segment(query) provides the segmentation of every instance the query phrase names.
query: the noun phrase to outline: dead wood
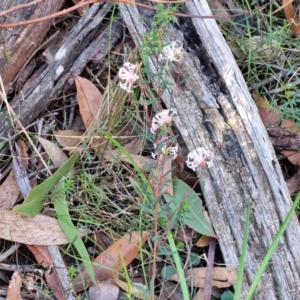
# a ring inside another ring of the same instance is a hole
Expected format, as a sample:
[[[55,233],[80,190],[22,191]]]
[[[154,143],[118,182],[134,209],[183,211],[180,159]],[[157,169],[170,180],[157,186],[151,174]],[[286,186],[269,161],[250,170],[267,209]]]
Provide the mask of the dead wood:
[[[163,100],[168,107],[176,107],[181,116],[175,122],[190,152],[201,145],[208,148],[215,153],[214,167],[205,170],[201,180],[205,201],[222,250],[227,267],[237,267],[243,238],[243,231],[247,201],[250,199],[252,204],[250,232],[246,265],[246,280],[243,292],[243,298],[265,254],[287,213],[291,206],[291,200],[276,157],[265,129],[260,119],[255,105],[232,55],[223,38],[214,20],[209,18],[203,19],[181,20],[181,29],[169,25],[170,40],[178,40],[188,45],[189,49],[180,65],[180,71],[187,80],[181,85],[174,96],[171,89],[163,94]],[[49,100],[58,96],[73,84],[73,74],[80,74],[87,62],[94,58],[103,59],[109,50],[120,37],[123,31],[122,24],[118,21],[113,22],[112,29],[104,28],[100,25],[113,4],[94,4],[68,35],[53,61],[43,65],[36,71],[22,89],[22,93],[14,97],[10,104],[25,127],[30,124],[47,105]],[[298,222],[294,216],[270,264],[263,277],[254,299],[297,299],[295,295],[299,294],[300,270],[300,234]],[[40,44],[53,21],[48,21],[46,28],[46,22],[24,27],[15,28],[9,31],[1,29],[1,37],[5,41],[0,54],[0,69],[7,89],[14,80],[20,69]],[[128,5],[121,4],[123,18],[137,46],[142,44],[141,36],[149,30],[155,12]],[[51,2],[56,2],[57,6],[54,11],[59,8],[59,1],[46,1],[26,10],[27,15],[20,15],[22,10],[9,15],[17,20],[36,17],[50,13],[46,6],[39,14],[36,7]],[[184,14],[211,16],[206,1],[186,3]],[[10,121],[2,116],[0,118],[0,136],[5,139],[11,127]],[[173,69],[174,78],[168,76],[167,80],[176,84],[177,69]],[[149,57],[149,62],[152,72],[156,73],[155,61]],[[25,1],[15,0],[13,6]],[[6,55],[9,48],[10,60]],[[8,21],[1,17],[1,22]],[[158,85],[154,78],[153,84]],[[33,36],[35,44],[32,45]]]
[[[299,150],[300,148],[300,135],[297,133],[290,132],[289,130],[282,128],[278,126],[271,126],[266,128],[269,134],[270,138],[271,141],[275,149],[280,150]]]
[[[0,33],[0,72],[6,90],[10,88],[10,84],[14,81],[20,69],[25,65],[27,61],[39,46],[52,24],[53,20],[47,20],[49,21],[39,23],[34,25],[17,27],[18,28],[6,29],[2,29]],[[34,6],[29,7],[26,9],[22,9],[0,18],[0,23],[3,23],[15,21],[19,21],[30,18],[35,18],[47,15],[57,11],[62,4],[63,0],[55,1],[57,0],[52,0],[50,1],[45,1]],[[15,0],[11,1],[3,1],[0,5],[0,11],[3,11],[20,4],[25,4],[23,0]],[[27,0],[26,3],[32,1]]]
[[[25,127],[33,121],[47,106],[50,100],[59,96],[62,92],[67,90],[74,82],[73,76],[80,74],[88,62],[96,60],[101,62],[107,55],[110,50],[120,38],[123,33],[123,26],[120,20],[116,20],[109,26],[102,26],[103,20],[110,11],[112,4],[108,3],[104,4],[96,4],[91,7],[86,15],[79,20],[77,24],[67,35],[62,45],[53,60],[48,64],[44,64],[38,68],[26,83],[20,93],[12,99],[10,103],[18,118]],[[8,118],[0,117],[0,136],[5,139],[11,127],[11,122]],[[3,115],[6,113],[5,107],[2,111]],[[3,150],[0,157],[4,157]]]
[[[246,281],[243,287],[242,300],[244,298],[257,270],[279,228],[291,207],[291,199],[273,148],[239,69],[214,20],[196,18],[180,20],[180,28],[171,25],[167,29],[170,34],[169,40],[176,40],[188,45],[189,51],[180,63],[177,69],[170,66],[170,75],[166,75],[166,81],[176,85],[176,75],[179,71],[186,80],[173,94],[172,89],[165,91],[162,96],[163,100],[168,108],[176,108],[180,115],[175,122],[189,151],[204,146],[215,153],[215,166],[205,170],[201,182],[203,193],[211,219],[221,247],[227,267],[238,267],[243,238],[247,202],[251,200],[251,220],[246,261]],[[300,232],[296,214],[292,219],[287,230],[262,278],[254,299],[296,299],[299,293],[300,267]],[[123,18],[137,46],[142,46],[141,36],[151,28],[154,12],[137,7],[120,4]],[[184,13],[210,17],[211,13],[206,2],[194,0],[186,3]],[[150,57],[148,62],[153,73],[157,74],[156,61]],[[158,85],[154,77],[153,86]]]

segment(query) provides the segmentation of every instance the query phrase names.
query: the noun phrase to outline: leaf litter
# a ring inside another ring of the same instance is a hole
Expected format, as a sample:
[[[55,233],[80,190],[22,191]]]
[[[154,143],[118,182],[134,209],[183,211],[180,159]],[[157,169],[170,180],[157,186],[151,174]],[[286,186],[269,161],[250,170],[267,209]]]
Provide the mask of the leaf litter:
[[[34,148],[28,147],[30,154],[28,158],[30,167],[34,169],[33,176],[39,179],[39,185],[23,194],[25,201],[20,205],[14,207],[16,195],[2,212],[3,234],[0,238],[26,244],[35,257],[36,261],[45,268],[51,268],[53,260],[46,245],[63,245],[61,251],[66,253],[72,263],[63,262],[62,268],[70,267],[69,273],[75,292],[79,294],[89,288],[90,297],[103,297],[91,295],[95,289],[110,290],[113,286],[126,291],[127,295],[135,296],[140,299],[154,299],[154,290],[150,291],[151,284],[158,279],[162,267],[157,268],[158,275],[146,276],[144,269],[154,257],[154,266],[164,255],[152,255],[154,241],[154,251],[166,251],[167,261],[172,262],[170,249],[164,250],[165,235],[168,230],[178,230],[172,226],[179,220],[183,235],[182,240],[186,241],[185,232],[191,229],[194,233],[189,241],[200,234],[215,237],[212,227],[203,207],[199,194],[183,181],[174,177],[174,158],[178,161],[182,172],[184,168],[183,160],[172,147],[166,148],[166,152],[159,153],[159,160],[151,158],[150,154],[153,149],[153,139],[146,136],[149,131],[149,120],[153,107],[149,107],[144,98],[154,98],[151,88],[145,84],[137,100],[133,90],[140,84],[136,81],[144,74],[131,74],[134,82],[129,78],[123,78],[130,93],[122,90],[122,85],[117,85],[117,78],[107,80],[106,88],[99,88],[99,82],[95,85],[92,81],[80,76],[75,76],[76,96],[80,115],[86,128],[86,132],[76,131],[60,124],[61,120],[65,117],[64,112],[56,119],[56,129],[50,135],[37,133],[33,136],[42,146],[46,153],[37,153],[49,163],[47,171],[43,170],[38,159],[34,158]],[[47,284],[57,299],[63,299],[67,291],[58,287],[63,281],[56,271],[46,270],[45,275]],[[111,246],[105,248],[96,243],[93,246],[98,255],[88,249],[86,245],[91,244],[95,230],[104,231],[113,237]],[[129,266],[144,276],[145,284],[138,286],[128,274]],[[125,154],[102,134],[101,129],[106,131],[126,150]],[[23,164],[24,169],[17,174],[30,185],[28,174],[32,171]],[[147,184],[133,181],[142,174],[151,183]],[[13,184],[18,190],[11,174],[1,185]],[[158,204],[161,208],[157,216],[154,211]],[[48,171],[50,167],[56,170],[51,176]],[[157,123],[156,130],[160,131],[162,123]],[[165,111],[159,104],[156,110]],[[108,280],[110,284],[104,284],[104,280]],[[76,271],[71,272],[74,264]],[[139,68],[135,68],[133,72],[138,72]],[[52,139],[54,135],[58,145]],[[174,61],[181,59],[177,56]],[[50,216],[43,215],[48,212]]]

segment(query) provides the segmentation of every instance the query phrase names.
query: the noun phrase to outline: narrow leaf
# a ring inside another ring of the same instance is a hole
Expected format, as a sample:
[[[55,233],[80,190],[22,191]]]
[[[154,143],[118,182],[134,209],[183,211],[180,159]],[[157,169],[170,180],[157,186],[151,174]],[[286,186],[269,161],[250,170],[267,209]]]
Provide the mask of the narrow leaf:
[[[29,217],[33,217],[37,215],[42,209],[43,205],[43,198],[55,185],[60,179],[70,171],[77,160],[79,156],[79,153],[75,153],[75,154],[71,156],[69,160],[52,175],[48,178],[42,183],[31,190],[29,194],[21,205],[14,208],[13,210]]]
[[[141,233],[137,232],[133,232],[130,234],[126,234],[98,256],[95,258],[93,265],[93,269],[96,277],[99,282],[118,273],[121,269],[126,267],[136,256],[140,250],[140,248],[147,239],[148,237],[148,231],[144,231]],[[85,270],[72,281],[75,292],[79,292],[91,286],[93,284],[90,280],[86,270]]]
[[[58,220],[59,224],[66,235],[70,243],[72,243],[80,255],[83,263],[88,274],[94,284],[97,285],[97,283],[92,266],[92,263],[90,259],[89,255],[76,227],[74,225],[72,221],[70,216],[66,199],[65,188],[65,181],[61,180],[55,190],[53,194],[55,195],[54,200],[54,205]]]
[[[169,203],[170,208],[174,211],[178,211],[181,213],[180,209],[184,206],[183,216],[181,219],[182,222],[197,232],[203,234],[207,236],[215,236],[210,222],[206,218],[204,209],[202,205],[202,202],[197,193],[194,192],[188,185],[178,178],[174,178],[174,183],[173,181],[174,189],[174,197],[169,196],[171,195],[165,194],[163,195],[167,203]]]

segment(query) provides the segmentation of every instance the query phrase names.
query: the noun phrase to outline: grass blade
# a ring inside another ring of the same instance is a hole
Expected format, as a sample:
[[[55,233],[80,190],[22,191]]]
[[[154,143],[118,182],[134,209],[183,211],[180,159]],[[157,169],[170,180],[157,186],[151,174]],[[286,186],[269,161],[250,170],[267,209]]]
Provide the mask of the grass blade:
[[[97,285],[97,283],[93,269],[91,260],[84,244],[78,233],[78,229],[74,225],[71,219],[68,208],[65,191],[66,189],[64,180],[61,180],[56,188],[54,192],[55,196],[54,205],[58,220],[59,224],[66,235],[70,243],[72,243],[80,255],[85,268],[91,279],[94,284]]]
[[[48,178],[43,182],[31,190],[24,202],[20,205],[12,209],[15,211],[22,214],[32,218],[36,216],[42,210],[43,204],[43,199],[46,194],[53,189],[56,183],[64,176],[71,171],[73,166],[79,157],[79,153],[76,153],[70,157],[67,162],[56,171],[53,175]]]

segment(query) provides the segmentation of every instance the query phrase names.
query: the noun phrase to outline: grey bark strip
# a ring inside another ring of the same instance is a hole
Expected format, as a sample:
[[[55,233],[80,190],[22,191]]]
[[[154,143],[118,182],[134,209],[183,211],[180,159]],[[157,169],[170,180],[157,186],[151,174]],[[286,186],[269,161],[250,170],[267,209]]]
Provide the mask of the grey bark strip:
[[[110,35],[110,27],[104,28],[102,24],[103,20],[111,10],[113,4],[109,3],[104,4],[100,4],[94,4],[89,10],[86,15],[82,17],[74,28],[68,34],[63,44],[53,60],[49,65],[45,64],[40,67],[31,77],[24,86],[21,93],[13,98],[10,103],[18,116],[17,116],[21,122],[25,127],[35,120],[35,119],[45,108],[48,104],[50,99],[60,96],[61,92],[65,90],[75,82],[70,71],[76,74],[80,73],[88,62],[95,59],[99,60],[107,55],[111,48],[114,46],[118,39],[123,33],[123,26],[117,19],[111,24],[112,31]],[[1,116],[5,116],[6,112],[5,108],[2,108],[0,118],[0,147],[2,147],[1,143],[7,138],[10,127],[10,120]],[[5,157],[5,147],[0,150],[0,159]],[[93,50],[93,56],[89,56]]]
[[[242,299],[244,299],[257,270],[274,237],[291,206],[291,199],[273,148],[239,69],[227,45],[220,32],[215,20],[196,18],[191,20],[187,19],[182,21],[181,30],[170,25],[167,29],[170,34],[169,41],[174,40],[188,43],[192,32],[192,39],[189,44],[189,51],[180,63],[180,71],[187,80],[173,93],[171,89],[164,92],[162,98],[168,108],[176,108],[179,113],[179,118],[175,118],[175,122],[189,151],[204,146],[215,153],[215,166],[205,170],[201,181],[203,193],[212,222],[216,232],[227,267],[238,267],[240,253],[242,245],[247,202],[250,198],[252,204],[245,272],[246,280],[242,292]],[[253,299],[257,300],[274,299],[296,299],[299,293],[300,267],[299,261],[300,253],[300,232],[296,214],[292,219],[285,234],[261,280],[261,284],[257,290]],[[150,29],[153,13],[134,6],[120,4],[123,19],[137,46],[142,46],[142,35]],[[188,1],[184,9],[187,14],[209,16],[211,14],[206,1]],[[157,74],[154,58],[149,58],[148,62],[153,73]],[[176,85],[172,76],[165,79]],[[157,86],[158,82],[154,77],[152,85]]]

